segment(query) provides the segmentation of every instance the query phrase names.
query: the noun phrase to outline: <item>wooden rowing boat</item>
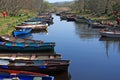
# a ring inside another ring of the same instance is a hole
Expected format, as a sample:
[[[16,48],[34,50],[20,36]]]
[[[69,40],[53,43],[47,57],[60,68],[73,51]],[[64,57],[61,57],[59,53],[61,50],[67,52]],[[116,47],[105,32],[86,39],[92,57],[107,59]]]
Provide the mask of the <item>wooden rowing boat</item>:
[[[50,42],[46,43],[48,42],[44,43],[23,43],[9,42],[0,42],[0,51],[4,51],[13,52],[34,52],[47,51],[53,51],[54,49],[55,43],[54,42]]]
[[[75,22],[82,23],[87,23],[87,19],[85,17],[81,16],[77,16],[75,19]]]
[[[0,59],[0,69],[4,69],[8,70],[6,69],[10,70],[8,69],[15,70],[19,70],[26,71],[35,72],[48,74],[46,73],[52,73],[61,72],[68,71],[68,67],[70,63],[70,60],[16,60],[4,59]]]
[[[46,30],[48,26],[47,24],[32,24],[34,25],[26,24],[22,24],[14,27],[17,29],[28,28],[30,28],[34,30]]]
[[[54,80],[54,78],[55,77],[44,74],[32,72],[26,71],[12,70],[0,69],[0,80],[35,80],[35,79],[39,80],[37,79],[42,80]]]
[[[19,35],[24,35],[29,33],[33,30],[30,28],[22,28],[24,29],[15,30],[14,29],[13,34],[15,37]]]
[[[31,53],[33,54],[29,53],[21,53],[17,54],[13,53],[0,53],[0,59],[12,59],[16,60],[14,59],[25,60],[44,60],[57,59],[61,59],[62,58],[61,54],[47,53],[39,54]]]
[[[106,28],[110,26],[103,24],[98,24],[100,23],[96,24],[98,23],[92,23],[89,25],[93,28]]]
[[[101,36],[105,37],[116,38],[120,38],[120,31],[114,30],[107,30],[104,29],[100,30],[100,32]]]
[[[43,43],[45,41],[39,40],[35,40],[27,39],[19,38],[7,35],[1,35],[0,37],[0,41],[15,42],[20,43]]]

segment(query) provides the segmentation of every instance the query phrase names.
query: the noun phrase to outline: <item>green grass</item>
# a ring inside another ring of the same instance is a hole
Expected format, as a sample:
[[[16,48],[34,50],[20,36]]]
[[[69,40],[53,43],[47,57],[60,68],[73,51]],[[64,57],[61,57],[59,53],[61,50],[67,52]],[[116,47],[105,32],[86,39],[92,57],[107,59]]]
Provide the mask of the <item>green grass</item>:
[[[20,16],[10,17],[6,17],[5,19],[2,17],[0,17],[0,35],[7,34],[11,35],[13,30],[14,30],[16,25],[19,24],[24,21],[31,17],[34,17],[34,15],[29,15],[25,16]]]

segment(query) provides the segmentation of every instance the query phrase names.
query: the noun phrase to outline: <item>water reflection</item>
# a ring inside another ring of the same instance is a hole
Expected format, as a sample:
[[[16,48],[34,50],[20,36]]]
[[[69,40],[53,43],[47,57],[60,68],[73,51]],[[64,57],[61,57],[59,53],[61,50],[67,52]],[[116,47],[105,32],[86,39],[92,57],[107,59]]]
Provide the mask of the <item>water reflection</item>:
[[[104,37],[100,37],[100,39],[98,40],[102,41],[106,41],[119,42],[120,40],[120,38],[116,38]]]
[[[55,77],[54,80],[71,80],[71,76],[69,72],[62,72],[64,73],[55,74],[54,77]]]
[[[102,41],[103,42],[106,49],[106,55],[109,56],[109,51],[110,51],[112,46],[118,50],[120,54],[120,38],[116,38],[104,37],[100,37],[99,41]]]
[[[58,16],[54,16],[54,24],[48,28],[49,34],[47,35],[39,35],[39,33],[34,35],[33,34],[33,39],[39,40],[40,39],[44,40],[45,41],[52,41],[56,42],[56,46],[55,51],[58,51],[56,52],[61,53],[64,59],[68,59],[72,61],[70,66],[68,67],[70,68],[69,71],[70,71],[72,76],[72,80],[120,80],[120,75],[119,77],[120,71],[120,65],[119,60],[120,62],[120,55],[117,53],[120,53],[120,51],[118,51],[120,48],[118,47],[119,43],[118,43],[119,41],[116,42],[112,41],[99,41],[100,36],[99,31],[99,29],[94,29],[85,24],[76,24],[72,22],[60,21],[60,19]],[[62,77],[62,75],[64,76],[63,72],[62,74],[57,74],[58,77],[55,77],[55,80],[63,80],[67,79],[70,80],[71,78],[71,76]],[[110,56],[109,59],[105,56]],[[79,64],[81,65],[79,66],[75,66]],[[106,45],[107,44],[109,45]]]
[[[92,29],[92,28],[88,26],[88,24],[75,23],[74,26],[75,24],[75,29],[77,36],[78,34],[80,38],[83,39],[89,39],[97,37],[99,37],[99,29]]]
[[[43,34],[48,34],[48,30],[35,30],[37,31],[32,31],[33,34],[37,34],[38,33],[42,35]]]

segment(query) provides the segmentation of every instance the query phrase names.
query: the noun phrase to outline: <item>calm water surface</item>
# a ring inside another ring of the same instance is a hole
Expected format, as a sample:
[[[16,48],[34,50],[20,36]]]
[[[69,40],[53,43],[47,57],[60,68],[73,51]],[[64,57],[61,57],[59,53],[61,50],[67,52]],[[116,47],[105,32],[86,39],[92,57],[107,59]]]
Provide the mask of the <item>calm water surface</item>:
[[[56,42],[55,51],[57,53],[63,54],[62,55],[63,59],[66,59],[71,60],[71,65],[70,63],[69,69],[70,79],[62,77],[61,77],[62,79],[59,78],[54,80],[120,80],[120,44],[119,40],[112,40],[112,42],[109,38],[107,42],[104,38],[100,38],[99,31],[99,29],[91,29],[88,25],[82,24],[79,23],[79,24],[73,22],[61,21],[60,20],[59,16],[57,16],[53,15],[54,19],[54,24],[49,26],[48,31],[48,33],[32,33],[32,39],[38,40],[51,41]]]

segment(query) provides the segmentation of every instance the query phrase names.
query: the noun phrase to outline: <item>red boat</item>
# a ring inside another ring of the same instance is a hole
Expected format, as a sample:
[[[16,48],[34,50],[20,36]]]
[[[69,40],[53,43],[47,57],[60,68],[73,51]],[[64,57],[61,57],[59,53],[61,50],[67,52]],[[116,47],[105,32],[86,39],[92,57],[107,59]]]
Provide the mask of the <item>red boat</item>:
[[[38,73],[26,71],[11,70],[1,69],[0,68],[0,73],[5,72],[9,73],[11,75],[19,75],[20,74],[27,75],[40,76],[48,76],[50,75]]]
[[[24,71],[12,70],[0,69],[0,80],[5,80],[10,79],[14,80],[12,79],[19,80],[33,80],[37,78],[37,79],[44,80],[54,80],[54,78],[55,77],[44,74],[32,72]]]

